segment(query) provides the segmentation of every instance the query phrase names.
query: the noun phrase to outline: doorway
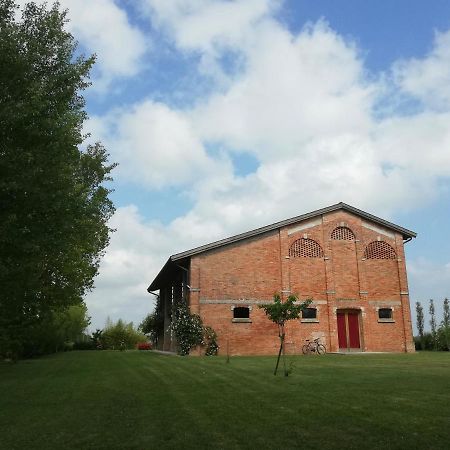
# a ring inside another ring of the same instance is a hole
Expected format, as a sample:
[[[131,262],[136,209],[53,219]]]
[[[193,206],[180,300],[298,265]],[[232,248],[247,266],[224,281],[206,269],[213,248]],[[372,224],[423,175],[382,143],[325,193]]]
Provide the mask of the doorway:
[[[339,351],[361,351],[360,326],[360,312],[357,310],[349,310],[345,311],[338,311],[337,314],[338,333]]]

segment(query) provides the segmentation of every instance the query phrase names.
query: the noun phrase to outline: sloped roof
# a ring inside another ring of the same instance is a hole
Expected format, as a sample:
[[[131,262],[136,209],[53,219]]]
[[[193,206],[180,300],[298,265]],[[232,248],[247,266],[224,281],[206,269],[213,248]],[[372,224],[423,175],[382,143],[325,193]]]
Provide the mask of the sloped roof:
[[[169,270],[174,268],[188,258],[194,255],[247,239],[295,223],[299,222],[339,210],[343,210],[400,233],[404,239],[410,239],[414,238],[418,235],[412,231],[368,213],[345,203],[341,202],[336,204],[301,215],[252,230],[191,249],[186,251],[171,255],[166,263],[148,288],[148,291],[159,289],[160,282],[163,277],[163,274]]]

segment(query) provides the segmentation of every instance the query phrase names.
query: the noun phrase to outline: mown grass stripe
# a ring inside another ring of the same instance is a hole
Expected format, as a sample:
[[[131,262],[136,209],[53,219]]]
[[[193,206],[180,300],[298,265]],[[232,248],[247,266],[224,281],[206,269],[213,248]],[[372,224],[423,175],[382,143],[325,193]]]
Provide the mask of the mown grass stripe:
[[[190,358],[170,357],[147,352],[74,352],[28,361],[22,361],[15,365],[0,363],[0,426],[2,433],[0,448],[94,449],[213,448],[259,449],[278,448],[447,448],[450,437],[448,426],[450,419],[450,354],[432,353],[408,355],[382,355],[306,357],[289,357],[295,366],[292,376],[272,376],[275,357],[235,357],[227,364],[225,358]]]

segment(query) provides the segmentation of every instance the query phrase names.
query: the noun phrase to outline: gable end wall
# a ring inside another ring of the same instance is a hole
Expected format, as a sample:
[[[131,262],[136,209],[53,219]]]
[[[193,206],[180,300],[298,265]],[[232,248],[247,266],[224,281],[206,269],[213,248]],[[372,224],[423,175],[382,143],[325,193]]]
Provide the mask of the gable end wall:
[[[189,298],[191,312],[200,314],[205,324],[214,328],[218,335],[221,354],[242,355],[277,354],[279,344],[276,326],[268,320],[258,305],[272,300],[274,292],[281,293],[285,297],[291,293],[302,299],[311,298],[318,311],[318,321],[291,321],[287,327],[286,352],[299,353],[304,340],[319,337],[326,344],[328,351],[338,351],[337,312],[355,311],[359,314],[361,351],[390,351],[397,352],[414,351],[403,241],[400,233],[374,226],[357,216],[343,211],[336,211],[322,216],[318,220],[290,225],[268,233],[191,257],[189,283],[191,287]],[[305,237],[318,243],[323,251],[323,258],[289,257],[289,249],[294,241]],[[385,241],[395,249],[397,258],[388,260],[364,259],[364,250],[369,243],[378,240]],[[331,240],[331,233],[337,226],[345,226],[351,229],[356,237],[353,241]],[[234,306],[250,306],[250,322],[232,322]],[[393,308],[393,322],[379,322],[377,310],[381,307]]]

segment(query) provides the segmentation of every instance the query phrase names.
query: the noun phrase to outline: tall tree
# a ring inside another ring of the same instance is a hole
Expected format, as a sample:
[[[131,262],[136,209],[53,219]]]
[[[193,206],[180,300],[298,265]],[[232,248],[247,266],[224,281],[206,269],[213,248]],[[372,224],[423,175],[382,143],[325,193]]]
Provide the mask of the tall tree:
[[[21,18],[17,20],[17,9],[12,0],[0,0],[0,126],[0,285],[2,289],[0,300],[0,353],[19,351],[30,326],[41,321],[52,312],[81,302],[83,295],[93,287],[93,278],[97,274],[100,258],[109,241],[109,230],[107,223],[115,209],[108,196],[110,191],[104,186],[115,164],[108,164],[106,150],[99,144],[88,146],[84,151],[80,148],[83,142],[82,126],[86,118],[85,103],[81,93],[89,84],[88,76],[95,57],[76,56],[76,43],[72,35],[65,30],[66,12],[60,12],[58,3],[49,8],[30,3],[24,7]]]
[[[442,325],[445,327],[450,327],[450,306],[449,301],[446,297],[444,300],[443,307],[443,318]]]
[[[450,349],[450,308],[449,301],[446,297],[443,304],[443,319],[441,323],[440,329],[439,329],[442,342],[440,343],[442,348],[443,346],[448,352]]]
[[[422,350],[424,350],[425,343],[424,342],[424,315],[423,308],[420,302],[416,301],[416,319],[417,327],[420,339],[421,349]]]
[[[430,321],[431,333],[433,344],[433,349],[436,350],[437,348],[437,334],[436,323],[435,310],[434,303],[432,299],[430,299],[429,311],[430,317]]]

